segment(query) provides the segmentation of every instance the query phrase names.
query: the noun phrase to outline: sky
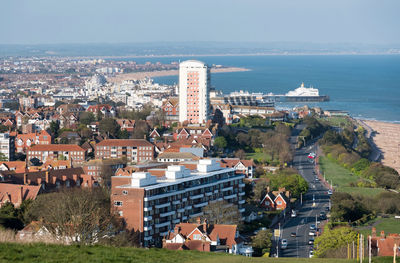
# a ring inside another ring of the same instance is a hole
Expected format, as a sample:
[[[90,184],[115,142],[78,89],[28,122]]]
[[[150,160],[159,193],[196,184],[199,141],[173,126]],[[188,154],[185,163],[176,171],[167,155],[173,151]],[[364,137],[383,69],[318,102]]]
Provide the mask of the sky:
[[[71,43],[119,43],[167,41],[176,42],[190,41],[269,42],[349,43],[374,44],[400,44],[400,0],[196,0],[60,0],[0,0],[0,44],[48,44]]]

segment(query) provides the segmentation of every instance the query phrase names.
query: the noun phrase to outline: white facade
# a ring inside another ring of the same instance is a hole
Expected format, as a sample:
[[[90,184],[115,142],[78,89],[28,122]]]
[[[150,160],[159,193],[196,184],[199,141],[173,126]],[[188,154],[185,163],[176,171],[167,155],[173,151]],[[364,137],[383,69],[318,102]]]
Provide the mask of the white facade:
[[[15,146],[14,137],[10,137],[9,134],[10,133],[0,133],[0,153],[4,154],[4,157],[6,157],[8,161],[9,161],[13,160],[15,150]]]
[[[193,60],[188,60],[180,63],[179,68],[179,121],[182,122],[187,121],[191,123],[201,124],[207,122],[209,113],[209,107],[210,73],[208,66],[202,62]]]

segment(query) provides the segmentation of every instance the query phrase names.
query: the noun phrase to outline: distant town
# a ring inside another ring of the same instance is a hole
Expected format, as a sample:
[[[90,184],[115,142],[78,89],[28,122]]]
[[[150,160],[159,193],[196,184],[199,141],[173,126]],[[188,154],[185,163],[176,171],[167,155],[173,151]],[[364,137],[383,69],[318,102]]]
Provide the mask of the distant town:
[[[137,63],[132,60],[76,58],[68,57],[9,57],[0,59],[0,230],[9,241],[20,242],[140,247],[149,248],[156,247],[171,250],[195,250],[205,252],[220,252],[248,257],[325,257],[355,259],[380,256],[393,256],[393,250],[400,242],[398,228],[386,234],[382,225],[399,223],[400,204],[399,193],[400,179],[397,171],[379,162],[381,152],[372,142],[373,133],[363,121],[355,120],[345,111],[304,106],[280,111],[275,106],[275,101],[328,101],[329,96],[299,83],[299,88],[284,94],[260,94],[241,91],[225,94],[211,86],[211,72],[244,71],[248,69],[206,64],[196,60],[169,63]],[[180,75],[176,85],[162,85],[153,81],[151,71]],[[394,251],[400,257],[400,250]]]

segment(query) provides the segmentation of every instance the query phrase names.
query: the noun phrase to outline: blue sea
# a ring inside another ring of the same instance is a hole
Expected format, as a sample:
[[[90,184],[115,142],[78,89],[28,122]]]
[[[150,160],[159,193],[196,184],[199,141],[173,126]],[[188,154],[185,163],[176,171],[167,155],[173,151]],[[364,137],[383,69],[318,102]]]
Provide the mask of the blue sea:
[[[174,61],[190,59],[197,59],[211,65],[216,64],[226,66],[243,67],[252,70],[245,72],[217,73],[212,75],[212,86],[226,93],[234,91],[245,90],[251,92],[272,92],[276,94],[283,94],[298,87],[303,81],[308,88],[309,85],[319,89],[321,95],[330,95],[330,101],[321,103],[306,103],[310,106],[319,106],[325,109],[347,110],[354,118],[371,119],[400,123],[400,55],[327,55],[313,56],[309,55],[305,56],[219,56],[155,58],[133,59],[138,62],[147,62],[145,61],[168,63]],[[169,84],[178,83],[178,76],[156,77],[155,82]],[[297,106],[304,105],[304,103],[280,103],[275,106],[282,108],[291,108]]]

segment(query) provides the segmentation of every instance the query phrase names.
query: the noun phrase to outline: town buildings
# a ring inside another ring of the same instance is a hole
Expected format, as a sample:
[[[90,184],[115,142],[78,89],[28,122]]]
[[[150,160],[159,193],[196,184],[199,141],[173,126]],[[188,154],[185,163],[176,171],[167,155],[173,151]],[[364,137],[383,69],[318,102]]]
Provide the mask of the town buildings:
[[[15,138],[8,133],[0,133],[0,153],[4,155],[4,158],[8,161],[12,161],[14,157],[15,149]]]
[[[210,71],[207,65],[202,62],[193,60],[181,62],[179,68],[179,120],[182,124],[185,120],[192,124],[203,124],[207,122],[209,118],[209,107],[210,75]]]
[[[152,160],[154,159],[154,146],[149,142],[143,139],[107,139],[100,142],[96,145],[95,154],[95,158],[98,159],[122,158],[126,157],[128,162],[140,162]]]
[[[192,171],[188,169],[183,165],[176,165],[170,166],[166,169],[151,169],[147,172],[136,172],[128,176],[112,176],[111,200],[114,207],[125,221],[128,228],[138,230],[142,233],[141,238],[144,246],[161,245],[161,241],[176,224],[186,222],[190,219],[203,215],[202,209],[211,202],[224,200],[238,206],[240,213],[244,212],[244,185],[243,181],[244,175],[236,174],[232,168],[222,168],[215,160],[203,159],[198,161]]]
[[[15,143],[15,147],[17,152],[25,152],[27,148],[33,145],[47,145],[51,144],[52,137],[51,136],[47,131],[43,130],[39,132],[28,133],[24,134],[19,134],[16,136]]]
[[[28,161],[32,162],[35,157],[39,162],[44,163],[49,160],[71,160],[73,165],[81,165],[85,160],[86,155],[85,150],[81,147],[77,145],[71,144],[52,144],[48,145],[34,145],[27,150],[27,157]]]

